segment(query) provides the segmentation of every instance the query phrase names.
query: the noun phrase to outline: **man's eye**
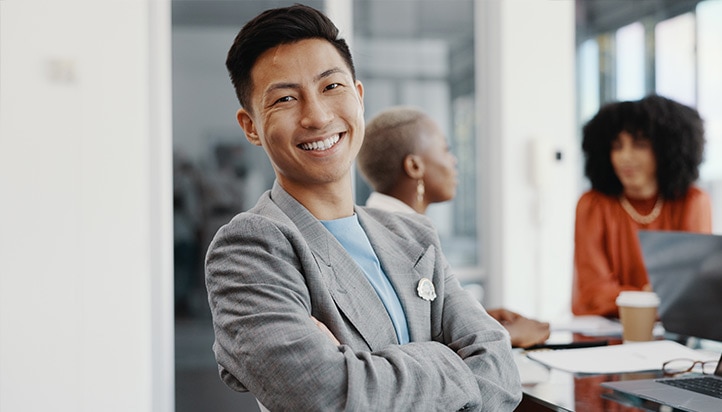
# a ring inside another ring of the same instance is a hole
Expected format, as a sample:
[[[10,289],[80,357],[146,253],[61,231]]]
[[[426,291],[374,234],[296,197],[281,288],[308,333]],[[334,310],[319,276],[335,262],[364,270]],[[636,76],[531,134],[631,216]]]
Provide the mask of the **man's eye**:
[[[291,101],[293,98],[290,96],[285,96],[281,98],[280,98],[275,101],[275,103],[281,103]]]
[[[326,90],[331,90],[339,87],[342,85],[339,83],[333,83],[326,86]]]

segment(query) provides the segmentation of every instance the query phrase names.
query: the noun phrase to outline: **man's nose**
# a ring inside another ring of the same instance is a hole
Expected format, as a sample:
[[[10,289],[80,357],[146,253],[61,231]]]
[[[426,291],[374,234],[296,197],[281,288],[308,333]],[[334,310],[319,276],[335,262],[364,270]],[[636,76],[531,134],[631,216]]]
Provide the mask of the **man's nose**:
[[[305,99],[303,109],[301,124],[304,128],[321,128],[330,122],[333,117],[333,112],[331,107],[323,101],[323,99],[317,96],[313,96]]]

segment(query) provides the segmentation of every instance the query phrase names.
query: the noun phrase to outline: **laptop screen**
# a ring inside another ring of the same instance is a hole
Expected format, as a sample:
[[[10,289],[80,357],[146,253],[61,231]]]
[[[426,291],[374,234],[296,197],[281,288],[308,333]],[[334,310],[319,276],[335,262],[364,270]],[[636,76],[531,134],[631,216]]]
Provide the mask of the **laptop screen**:
[[[722,236],[716,235],[671,231],[651,231],[639,230],[639,238],[644,261],[653,289],[660,297],[659,315],[665,329],[670,332],[686,336],[722,341]]]

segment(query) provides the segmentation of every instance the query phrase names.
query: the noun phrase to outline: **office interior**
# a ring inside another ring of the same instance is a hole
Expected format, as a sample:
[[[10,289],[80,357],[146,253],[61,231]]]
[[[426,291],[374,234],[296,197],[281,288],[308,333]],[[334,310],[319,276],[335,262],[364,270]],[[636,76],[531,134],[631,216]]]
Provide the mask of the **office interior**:
[[[202,275],[203,250],[216,228],[237,212],[249,208],[274,179],[262,150],[247,143],[234,118],[238,105],[224,67],[225,54],[240,26],[263,9],[296,3],[277,0],[71,0],[0,0],[0,259],[0,411],[256,411],[252,396],[232,392],[219,380],[211,348],[213,338]],[[409,104],[426,109],[443,128],[459,161],[458,197],[429,211],[459,278],[485,305],[508,307],[533,318],[550,319],[568,315],[571,290],[574,206],[585,187],[580,149],[580,126],[605,102],[659,93],[696,107],[706,121],[707,147],[699,184],[712,195],[714,232],[722,234],[722,161],[722,77],[721,0],[573,0],[551,1],[457,0],[318,0],[301,2],[327,11],[349,41],[364,86],[367,119],[388,105]],[[370,190],[358,176],[355,181],[357,202],[362,203]]]

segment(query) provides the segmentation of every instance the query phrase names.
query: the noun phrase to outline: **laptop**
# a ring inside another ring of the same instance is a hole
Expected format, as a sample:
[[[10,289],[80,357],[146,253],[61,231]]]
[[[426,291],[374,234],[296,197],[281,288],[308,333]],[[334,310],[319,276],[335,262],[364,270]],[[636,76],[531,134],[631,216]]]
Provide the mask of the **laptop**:
[[[638,231],[643,258],[654,290],[660,298],[659,315],[665,330],[680,335],[722,341],[722,236],[670,231]],[[693,374],[671,378],[648,379],[606,382],[602,386],[613,390],[615,400],[642,399],[681,410],[698,412],[711,411],[722,412],[722,355],[712,375]],[[709,389],[696,389],[689,387],[695,383]]]
[[[713,375],[691,374],[678,377],[653,379],[644,379],[608,382],[602,383],[601,386],[612,389],[618,395],[611,398],[624,403],[624,399],[631,400],[634,404],[634,399],[639,398],[663,405],[669,406],[682,411],[699,412],[722,412],[722,357],[721,355]]]
[[[694,337],[718,341],[722,341],[722,236],[717,235],[672,231],[648,231],[640,230],[638,234],[643,258],[653,289],[660,298],[659,314],[662,325],[666,331],[686,337]]]

